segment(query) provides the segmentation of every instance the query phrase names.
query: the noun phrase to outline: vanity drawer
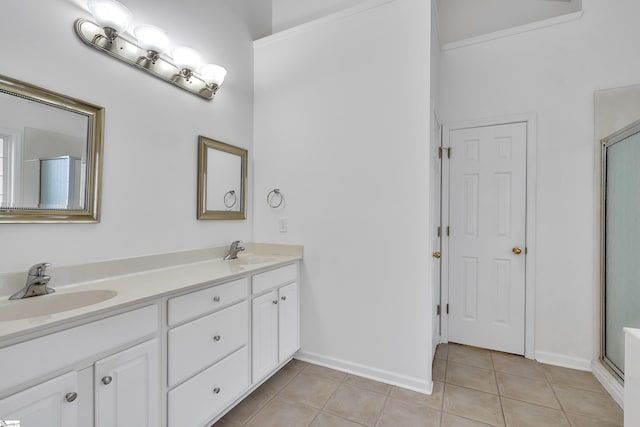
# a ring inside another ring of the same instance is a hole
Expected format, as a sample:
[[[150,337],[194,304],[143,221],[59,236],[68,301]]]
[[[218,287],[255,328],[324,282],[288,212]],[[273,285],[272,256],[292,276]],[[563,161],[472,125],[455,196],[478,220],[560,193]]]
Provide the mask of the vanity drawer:
[[[168,376],[169,388],[188,377],[207,367],[248,343],[249,317],[247,300],[197,320],[193,321],[169,331],[168,336]]]
[[[297,272],[297,267],[295,263],[262,273],[254,275],[252,279],[252,288],[253,294],[258,294],[276,287],[296,280]]]
[[[169,299],[168,304],[168,325],[172,326],[185,321],[213,312],[237,302],[248,296],[248,278],[240,279],[214,286],[210,288]]]
[[[246,346],[239,350],[203,372],[168,393],[168,427],[202,426],[219,412],[241,395],[249,387],[248,350]]]

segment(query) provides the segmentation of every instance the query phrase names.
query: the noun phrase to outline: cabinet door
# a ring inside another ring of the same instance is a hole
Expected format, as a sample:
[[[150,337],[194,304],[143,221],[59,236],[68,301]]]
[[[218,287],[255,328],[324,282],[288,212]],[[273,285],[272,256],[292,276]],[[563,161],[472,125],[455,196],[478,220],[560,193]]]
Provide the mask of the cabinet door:
[[[90,396],[79,396],[78,391],[78,377],[76,372],[71,372],[0,400],[0,420],[19,420],[21,427],[77,427],[79,406],[83,398],[90,398]]]
[[[273,291],[264,295],[254,298],[252,303],[252,378],[254,383],[261,379],[273,370],[278,363],[278,295],[277,291]]]
[[[155,427],[159,425],[160,370],[159,365],[159,348],[157,339],[153,339],[144,343],[110,356],[95,363],[95,427]]]
[[[299,349],[299,320],[298,297],[298,284],[295,282],[279,288],[279,362],[283,362],[295,352]]]

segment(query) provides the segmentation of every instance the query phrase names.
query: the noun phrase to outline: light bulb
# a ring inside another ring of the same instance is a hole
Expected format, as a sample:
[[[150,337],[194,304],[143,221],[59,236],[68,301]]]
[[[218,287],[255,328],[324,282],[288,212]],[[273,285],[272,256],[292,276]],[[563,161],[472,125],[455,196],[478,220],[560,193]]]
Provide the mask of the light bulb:
[[[152,51],[159,54],[165,50],[169,44],[169,39],[165,31],[157,27],[149,25],[142,25],[135,28],[134,33],[141,47],[147,51]]]
[[[203,79],[209,84],[216,84],[217,86],[221,86],[224,80],[227,73],[226,69],[218,65],[214,64],[207,64],[200,67],[199,72]]]
[[[89,0],[87,4],[90,11],[99,25],[104,28],[109,28],[114,30],[117,32],[123,32],[128,26],[132,18],[132,14],[128,8],[116,0]]]
[[[176,66],[182,70],[187,70],[192,71],[197,68],[201,61],[201,57],[199,53],[193,49],[186,47],[178,47],[171,50],[171,55],[173,59]]]

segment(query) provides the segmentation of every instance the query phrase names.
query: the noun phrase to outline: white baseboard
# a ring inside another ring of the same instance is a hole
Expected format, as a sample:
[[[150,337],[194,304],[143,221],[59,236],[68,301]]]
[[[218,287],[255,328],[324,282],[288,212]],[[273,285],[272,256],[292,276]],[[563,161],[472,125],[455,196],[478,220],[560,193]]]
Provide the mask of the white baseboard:
[[[592,372],[592,367],[591,360],[547,352],[535,351],[535,359],[539,362],[547,364],[569,368]]]
[[[599,360],[594,360],[592,363],[592,370],[593,374],[622,409],[624,409],[624,387],[604,365]]]
[[[339,359],[301,350],[294,355],[294,358],[307,362],[330,368],[355,375],[422,393],[431,395],[433,388],[433,382],[388,371]]]

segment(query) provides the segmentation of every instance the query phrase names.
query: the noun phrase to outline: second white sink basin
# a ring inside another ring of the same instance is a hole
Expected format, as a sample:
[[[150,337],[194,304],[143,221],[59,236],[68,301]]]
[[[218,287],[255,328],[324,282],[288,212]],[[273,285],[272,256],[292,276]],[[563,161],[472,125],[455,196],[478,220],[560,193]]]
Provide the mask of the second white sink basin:
[[[269,256],[253,255],[247,255],[245,256],[239,256],[238,258],[225,261],[233,264],[246,265],[257,264],[275,261],[277,259]]]
[[[109,290],[89,290],[64,293],[57,293],[4,302],[0,306],[0,321],[8,321],[24,319],[45,316],[91,305],[110,299],[116,296],[117,292]]]

